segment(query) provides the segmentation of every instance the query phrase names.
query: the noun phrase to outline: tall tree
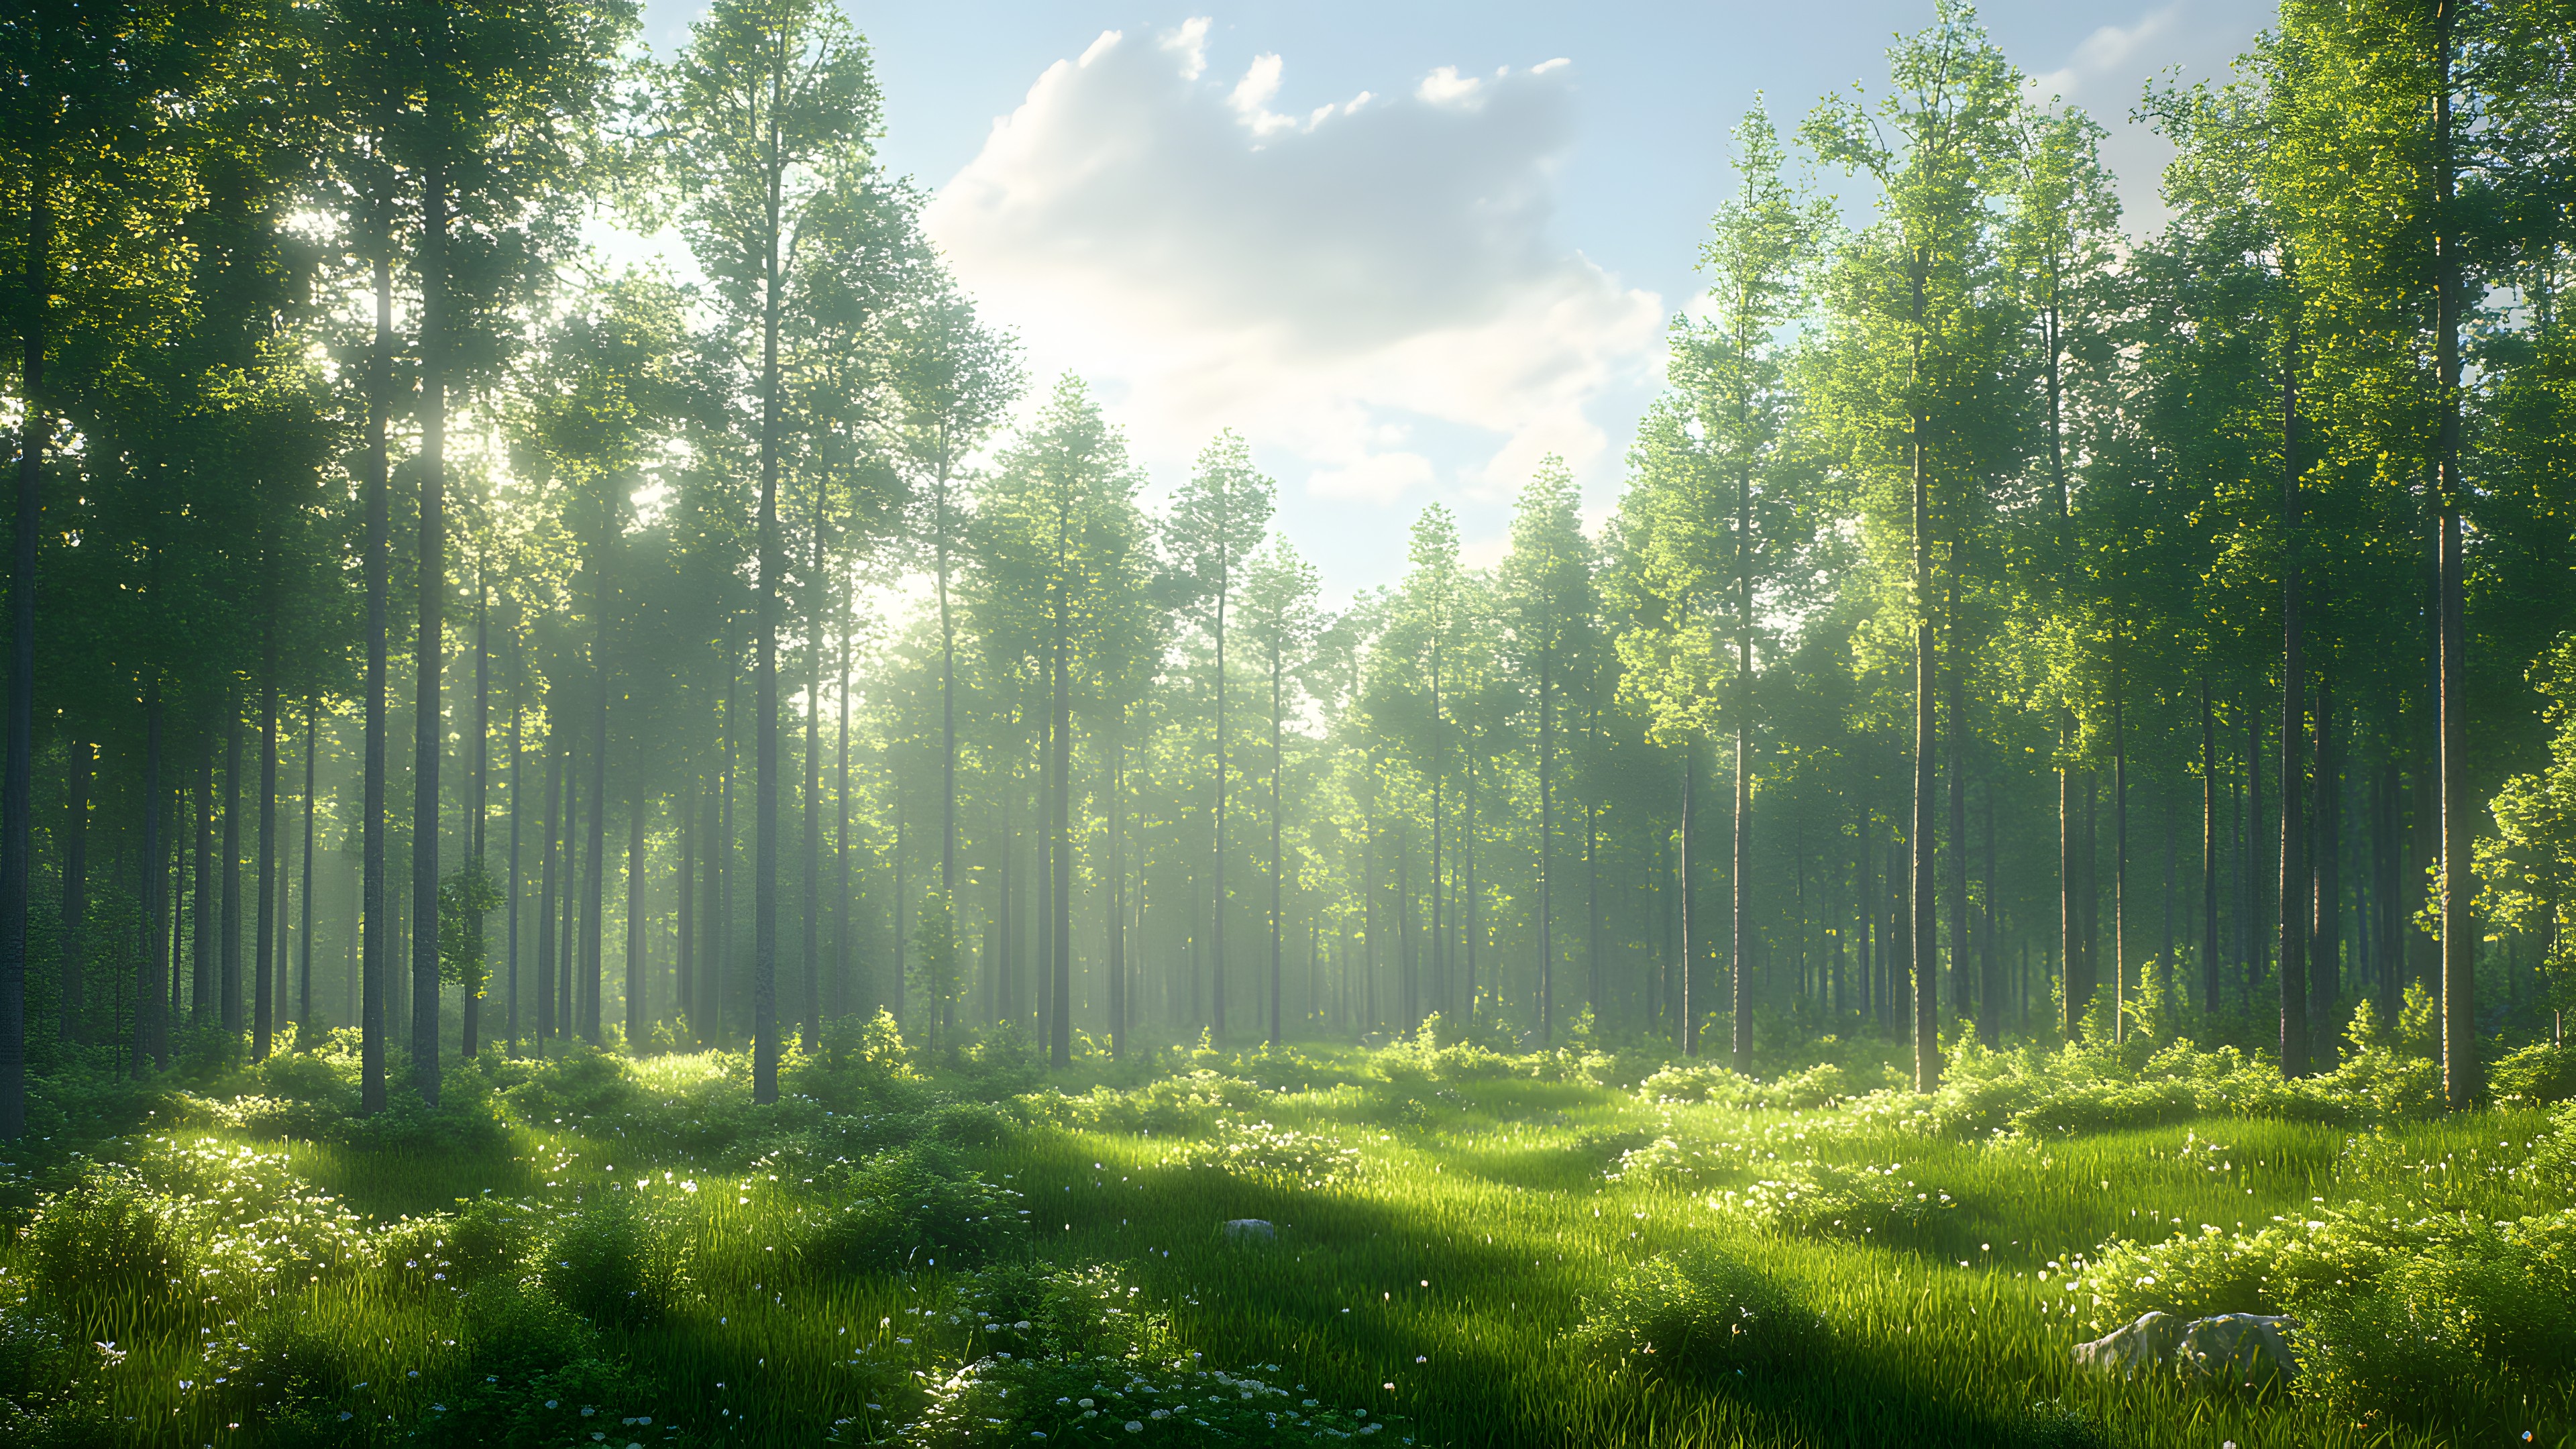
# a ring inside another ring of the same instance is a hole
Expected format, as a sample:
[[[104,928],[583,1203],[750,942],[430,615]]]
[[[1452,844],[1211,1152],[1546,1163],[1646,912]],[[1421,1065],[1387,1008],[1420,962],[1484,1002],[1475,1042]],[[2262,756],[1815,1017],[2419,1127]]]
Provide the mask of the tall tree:
[[[1556,1026],[1555,852],[1560,700],[1585,658],[1598,608],[1593,575],[1594,551],[1580,530],[1579,489],[1561,458],[1546,458],[1515,504],[1509,552],[1502,568],[1502,590],[1518,665],[1533,691],[1536,714],[1535,746],[1540,808],[1537,859],[1538,1019],[1541,1044],[1553,1043]]]
[[[840,8],[823,0],[718,0],[691,28],[689,43],[658,79],[655,121],[669,176],[683,199],[682,222],[700,264],[712,279],[756,384],[758,497],[758,618],[755,633],[755,791],[752,994],[755,1100],[775,1101],[779,1058],[776,992],[780,772],[777,643],[782,624],[786,566],[778,512],[778,490],[787,419],[780,369],[781,321],[801,258],[790,245],[808,210],[833,179],[863,169],[878,118],[877,90],[866,49]]]
[[[1175,493],[1164,524],[1165,546],[1176,572],[1178,596],[1208,635],[1214,650],[1211,838],[1209,852],[1213,920],[1211,924],[1211,1013],[1215,1030],[1222,1035],[1227,1025],[1225,837],[1227,799],[1226,664],[1228,609],[1239,583],[1240,568],[1268,531],[1276,485],[1253,466],[1247,442],[1228,430],[1203,449],[1188,480]]]
[[[1264,551],[1248,561],[1244,571],[1240,625],[1266,668],[1269,697],[1269,880],[1268,1043],[1275,1048],[1284,1044],[1282,1009],[1285,859],[1283,853],[1283,738],[1290,676],[1302,667],[1319,625],[1315,603],[1320,587],[1319,576],[1284,538],[1275,538]]]

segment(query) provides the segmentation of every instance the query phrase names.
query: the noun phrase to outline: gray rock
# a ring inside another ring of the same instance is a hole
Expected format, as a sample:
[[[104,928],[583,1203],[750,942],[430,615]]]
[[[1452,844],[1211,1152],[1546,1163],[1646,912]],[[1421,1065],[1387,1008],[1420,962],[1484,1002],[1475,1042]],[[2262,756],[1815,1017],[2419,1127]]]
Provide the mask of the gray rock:
[[[2160,1311],[2153,1311],[2099,1339],[2074,1346],[2074,1358],[2079,1365],[2118,1372],[2126,1379],[2170,1366],[2184,1330],[2183,1322]]]
[[[1277,1231],[1273,1224],[1266,1220],[1254,1219],[1227,1220],[1222,1226],[1223,1233],[1228,1241],[1242,1243],[1270,1243],[1276,1241]]]
[[[2075,1346],[2074,1355],[2078,1365],[2116,1372],[2128,1379],[2159,1372],[2176,1372],[2195,1380],[2255,1384],[2295,1376],[2299,1364],[2283,1330],[2296,1328],[2295,1320],[2279,1316],[2228,1314],[2184,1321],[2154,1310],[2102,1338]]]
[[[2228,1314],[2194,1320],[2186,1326],[2175,1353],[2177,1367],[2188,1377],[2252,1386],[2294,1377],[2299,1367],[2296,1353],[2283,1331],[2297,1328],[2296,1320],[2283,1316]]]

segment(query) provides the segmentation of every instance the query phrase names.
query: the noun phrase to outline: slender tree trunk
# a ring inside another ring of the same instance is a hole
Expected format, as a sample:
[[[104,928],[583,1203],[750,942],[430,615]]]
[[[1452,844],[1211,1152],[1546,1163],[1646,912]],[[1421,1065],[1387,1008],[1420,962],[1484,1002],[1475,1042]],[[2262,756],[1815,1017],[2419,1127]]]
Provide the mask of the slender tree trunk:
[[[85,1039],[85,970],[87,954],[88,840],[89,795],[93,768],[91,743],[76,736],[69,742],[66,815],[63,843],[63,898],[61,926],[58,1039],[68,1044]]]
[[[649,1044],[648,1001],[645,833],[646,794],[640,780],[630,793],[630,816],[627,846],[626,935],[624,958],[624,1022],[628,1051],[640,1055]]]
[[[562,893],[560,922],[549,922],[549,930],[560,929],[555,956],[559,965],[555,987],[555,1020],[558,1039],[568,1039],[580,1032],[580,1018],[576,1006],[576,982],[581,974],[581,867],[580,758],[577,734],[567,741],[561,872]]]
[[[1973,1021],[1970,983],[1972,914],[1967,892],[1968,862],[1965,751],[1967,736],[1964,689],[1965,655],[1959,640],[1958,580],[1960,569],[1955,546],[1945,585],[1945,613],[1950,645],[1945,675],[1949,731],[1946,747],[1949,769],[1946,791],[1949,817],[1950,883],[1952,889],[1950,991],[1953,1020]]]
[[[23,410],[12,526],[10,607],[12,635],[7,679],[5,767],[0,767],[0,1141],[18,1141],[26,1130],[25,1000],[26,952],[33,851],[33,737],[38,546],[42,525],[42,471],[52,423],[44,383],[49,341],[53,222],[49,138],[33,147],[28,185],[29,208],[18,325],[23,350],[20,393]],[[41,21],[31,44],[42,55]]]
[[[595,1047],[603,1044],[605,862],[606,791],[611,677],[608,659],[607,586],[604,576],[594,594],[595,626],[593,673],[597,692],[589,748],[589,810],[585,820],[586,856],[579,905],[581,916],[578,981],[578,1032]]]
[[[2128,792],[2125,729],[2125,680],[2115,668],[2113,704],[2113,800],[2114,856],[2113,909],[2114,1039],[2126,1042],[2132,1005],[2127,966],[2130,958],[2126,948],[2128,861]]]
[[[957,829],[955,671],[954,633],[949,600],[950,572],[949,481],[944,452],[935,483],[936,585],[941,648],[942,772],[942,827],[940,893],[955,925],[955,862]]]
[[[803,1041],[808,1051],[819,1049],[821,1029],[821,949],[820,787],[821,783],[820,722],[824,619],[830,593],[825,577],[826,500],[819,479],[815,489],[811,543],[812,591],[806,612],[808,625],[801,823],[801,1018]]]
[[[2281,839],[2278,938],[2281,1067],[2285,1075],[2306,1075],[2311,1067],[2304,941],[2308,881],[2303,857],[2304,829],[2299,741],[2306,727],[2303,597],[2300,550],[2303,539],[2298,452],[2300,439],[2296,363],[2299,344],[2295,325],[2284,340],[2281,387],[2284,460],[2282,503],[2285,554],[2283,570],[2283,685],[2279,774]]]
[[[755,704],[754,938],[752,972],[753,1100],[761,1105],[777,1101],[779,1056],[776,989],[779,820],[778,636],[782,627],[784,558],[778,513],[780,408],[779,337],[782,273],[780,252],[783,173],[780,158],[780,106],[784,77],[771,76],[765,155],[769,185],[762,243],[763,288],[759,496],[757,520],[758,569]]]
[[[1109,744],[1110,766],[1106,793],[1110,898],[1108,903],[1106,965],[1109,976],[1112,1060],[1125,1060],[1130,1011],[1127,975],[1125,925],[1127,878],[1123,837],[1125,736],[1126,705],[1121,705]]]
[[[485,868],[488,797],[489,704],[488,597],[478,563],[475,632],[475,694],[471,782],[469,860],[478,873]],[[464,927],[475,933],[475,975],[463,983],[460,994],[461,1057],[469,1062],[479,1057],[480,1009],[488,975],[488,936],[483,913],[478,909]]]
[[[1210,1007],[1214,1034],[1221,1039],[1227,1028],[1225,949],[1226,890],[1225,886],[1224,829],[1227,794],[1225,719],[1226,673],[1226,609],[1230,587],[1230,559],[1226,522],[1221,510],[1219,522],[1219,584],[1216,605],[1214,703],[1214,806],[1211,822],[1213,925],[1211,933],[1212,973]],[[1437,876],[1437,852],[1435,847],[1434,872]],[[1220,485],[1219,499],[1226,497]]]
[[[2471,847],[2478,802],[2470,797],[2465,754],[2464,562],[2460,515],[2467,498],[2461,470],[2460,331],[2462,309],[2459,228],[2455,222],[2455,169],[2452,91],[2453,37],[2457,0],[2436,0],[2435,144],[2437,171],[2435,255],[2437,307],[2438,458],[2440,742],[2442,1048],[2446,1103],[2456,1111],[2474,1107],[2485,1099],[2485,1080],[2476,1045],[2474,870]],[[13,712],[12,752],[17,749]]]
[[[439,982],[440,786],[445,727],[442,712],[444,566],[445,294],[444,253],[447,205],[442,170],[434,163],[424,176],[419,264],[422,284],[420,348],[422,368],[417,605],[413,856],[411,1046],[413,1079],[424,1100],[435,1105],[439,1097]]]
[[[370,362],[367,432],[367,535],[364,571],[368,598],[368,650],[365,715],[364,799],[362,806],[363,939],[361,961],[362,1111],[372,1114],[386,1107],[386,998],[393,937],[386,866],[388,640],[390,601],[389,455],[386,434],[391,398],[392,335],[391,224],[380,212],[373,268],[376,307],[375,344]]]
[[[2201,954],[2201,1008],[2205,1018],[2218,1012],[2222,986],[2219,953],[2219,920],[2215,727],[2206,668],[2200,674],[2202,807],[2201,862],[2202,931]]]
[[[569,750],[567,741],[562,738],[567,721],[556,715],[550,719],[545,805],[539,872],[540,879],[537,911],[535,1036],[542,1057],[545,1042],[556,1034],[555,998],[556,936],[555,928],[559,862],[563,837],[564,769]]]
[[[836,825],[833,848],[838,884],[834,896],[835,938],[827,1005],[845,1016],[864,1004],[865,993],[857,993],[853,908],[853,865],[849,842],[851,807],[850,784],[850,727],[852,655],[856,620],[856,589],[845,590],[839,658],[835,793]],[[899,792],[895,801],[897,886],[891,910],[895,935],[893,985],[890,991],[874,993],[877,1004],[892,1003],[896,1020],[901,1020],[901,985],[904,959],[903,916],[907,901],[901,878],[903,859],[903,814]]]
[[[510,822],[507,871],[505,947],[507,1004],[506,1013],[507,1055],[515,1059],[521,1053],[522,1027],[520,1011],[519,944],[522,904],[521,850],[524,760],[524,710],[513,702],[511,725],[511,757],[509,785]]]
[[[2339,996],[2341,946],[2339,848],[2341,816],[2340,760],[2335,741],[2331,674],[2320,670],[2317,681],[2314,730],[2311,928],[2308,941],[2308,991],[2312,1065],[2320,1072],[2333,1071],[2339,1056],[2334,1008]]]
[[[680,859],[675,882],[676,946],[673,1010],[681,1029],[676,1038],[684,1044],[695,1038],[696,1001],[697,903],[699,818],[698,784],[692,779],[677,809]]]
[[[263,671],[259,826],[260,840],[257,866],[258,910],[255,925],[255,969],[253,1011],[253,1060],[264,1060],[271,1052],[275,1013],[282,913],[278,910],[278,854],[276,850],[278,738],[278,701],[275,627],[273,621],[265,631]]]
[[[1540,712],[1538,754],[1541,811],[1538,857],[1539,955],[1538,990],[1539,1039],[1542,1049],[1553,1045],[1555,1024],[1553,980],[1556,957],[1553,932],[1552,851],[1554,836],[1553,788],[1554,780],[1553,637],[1542,654],[1539,693]]]
[[[165,938],[176,939],[165,927],[172,924],[167,907],[173,893],[166,883],[161,827],[164,798],[161,782],[163,708],[160,682],[156,677],[147,685],[145,697],[146,737],[143,800],[142,858],[148,923],[148,945],[138,961],[131,1068],[138,1078],[148,1062],[167,1068],[166,1004],[162,994],[167,979],[161,968]]]
[[[237,701],[226,699],[227,719],[223,768],[220,879],[220,919],[217,952],[219,971],[219,1021],[227,1037],[238,1036],[246,1027],[241,950],[242,909],[241,890],[241,733]]]
[[[1999,1046],[2002,1021],[2002,1000],[2005,990],[1999,953],[1997,900],[2000,882],[1997,843],[1997,785],[1991,777],[1985,781],[1983,928],[1977,1008],[1978,1035],[1981,1043],[1990,1049]],[[1837,942],[1837,969],[1839,965],[1839,946]]]
[[[1678,863],[1677,903],[1680,945],[1677,986],[1679,1002],[1677,1045],[1684,1058],[1693,1056],[1697,1038],[1693,1026],[1693,1000],[1692,981],[1697,952],[1694,931],[1694,890],[1693,869],[1695,857],[1695,742],[1686,734],[1684,739]]]
[[[1283,707],[1283,658],[1276,644],[1270,651],[1271,696],[1270,865],[1270,1004],[1269,1043],[1274,1049],[1283,1044],[1282,1030],[1283,852],[1281,772],[1284,761],[1281,712]]]

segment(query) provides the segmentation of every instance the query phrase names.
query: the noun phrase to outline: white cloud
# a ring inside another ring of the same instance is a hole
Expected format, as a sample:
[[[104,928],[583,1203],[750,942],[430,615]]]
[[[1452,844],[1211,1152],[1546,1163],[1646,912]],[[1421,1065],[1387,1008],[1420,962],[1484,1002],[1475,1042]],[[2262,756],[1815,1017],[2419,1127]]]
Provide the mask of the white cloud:
[[[2166,0],[2125,25],[2106,24],[2087,34],[2059,68],[2030,77],[2030,89],[2041,99],[2056,97],[2085,109],[2109,131],[2103,157],[2114,173],[2132,236],[2160,228],[2166,216],[2159,192],[2163,170],[2174,150],[2146,124],[2128,119],[2150,76],[2162,83],[2168,72],[2182,84],[2226,80],[2233,57],[2246,47],[2255,29],[2272,23],[2277,0]]]
[[[1651,375],[1660,360],[1662,305],[1654,294],[1628,288],[1551,236],[1555,171],[1573,135],[1572,74],[1563,62],[1466,78],[1445,67],[1395,95],[1278,110],[1286,65],[1265,53],[1232,79],[1210,74],[1205,20],[1150,39],[1107,31],[1076,60],[1054,63],[931,204],[927,225],[994,318],[1021,330],[1040,375],[1069,366],[1096,381],[1149,459],[1183,461],[1220,426],[1241,428],[1267,466],[1319,496],[1380,502],[1440,491],[1478,497],[1518,483],[1543,452],[1562,452],[1579,467],[1608,458],[1612,446],[1589,409],[1605,393]]]

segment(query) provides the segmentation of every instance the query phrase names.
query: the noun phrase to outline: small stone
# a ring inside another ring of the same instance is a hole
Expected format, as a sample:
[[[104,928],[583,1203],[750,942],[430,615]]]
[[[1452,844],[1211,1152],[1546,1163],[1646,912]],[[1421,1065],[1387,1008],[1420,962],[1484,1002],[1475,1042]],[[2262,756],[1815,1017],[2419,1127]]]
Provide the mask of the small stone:
[[[2119,1373],[2126,1379],[2170,1366],[2183,1332],[2184,1323],[2161,1311],[2150,1311],[2133,1322],[2097,1340],[2076,1345],[2073,1351],[2077,1364]]]
[[[1228,1241],[1270,1243],[1276,1241],[1277,1231],[1270,1221],[1258,1219],[1227,1220],[1222,1226],[1223,1233]]]
[[[2299,1327],[2290,1317],[2236,1313],[2196,1319],[2186,1326],[2176,1350],[2177,1367],[2187,1376],[2252,1386],[2295,1377],[2299,1367],[2296,1354],[2284,1332]]]

